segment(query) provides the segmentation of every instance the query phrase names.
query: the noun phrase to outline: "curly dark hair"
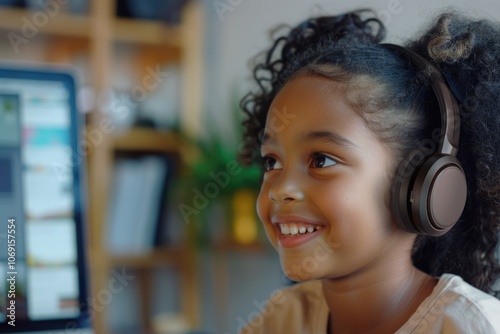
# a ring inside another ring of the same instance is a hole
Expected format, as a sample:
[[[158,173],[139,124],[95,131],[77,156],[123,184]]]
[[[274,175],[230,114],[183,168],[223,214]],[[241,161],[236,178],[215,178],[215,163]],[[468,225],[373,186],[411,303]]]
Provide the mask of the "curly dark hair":
[[[395,52],[381,45],[386,33],[385,27],[371,10],[359,10],[341,15],[311,18],[274,39],[272,47],[260,57],[253,70],[253,77],[258,86],[256,91],[248,93],[241,101],[241,107],[248,117],[243,123],[245,146],[242,156],[247,163],[255,162],[259,155],[261,139],[269,107],[280,89],[294,76],[304,73],[326,77],[346,85],[346,100],[363,118],[374,133],[391,147],[400,160],[431,136],[432,129],[440,128],[440,114],[435,95],[429,85],[429,74],[415,68]],[[439,15],[422,37],[408,42],[405,46],[424,57],[442,72],[460,103],[462,123],[458,157],[462,164],[468,181],[467,204],[459,221],[447,234],[437,237],[417,235],[411,258],[415,266],[430,275],[437,277],[444,273],[454,273],[479,289],[499,297],[500,292],[493,290],[493,285],[500,275],[500,265],[496,254],[500,229],[500,114],[500,25],[487,20],[474,20],[460,13],[450,12]]]

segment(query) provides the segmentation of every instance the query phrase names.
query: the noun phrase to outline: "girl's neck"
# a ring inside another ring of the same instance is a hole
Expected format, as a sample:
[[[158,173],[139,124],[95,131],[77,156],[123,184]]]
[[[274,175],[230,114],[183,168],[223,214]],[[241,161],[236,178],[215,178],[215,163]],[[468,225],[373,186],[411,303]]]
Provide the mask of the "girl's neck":
[[[437,280],[418,270],[413,266],[410,258],[409,260],[389,267],[385,266],[348,277],[323,281],[323,292],[330,311],[329,322],[329,334],[360,333],[394,333],[410,318],[424,299],[430,295],[437,282]]]

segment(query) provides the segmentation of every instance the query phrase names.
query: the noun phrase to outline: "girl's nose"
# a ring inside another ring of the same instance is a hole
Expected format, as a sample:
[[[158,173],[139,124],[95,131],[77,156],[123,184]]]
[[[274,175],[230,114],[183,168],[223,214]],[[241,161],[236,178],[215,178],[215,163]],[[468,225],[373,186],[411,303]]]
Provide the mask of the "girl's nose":
[[[272,200],[283,204],[291,202],[303,200],[304,194],[297,175],[291,175],[292,173],[282,170],[279,176],[275,179],[271,185],[269,192],[269,198]]]

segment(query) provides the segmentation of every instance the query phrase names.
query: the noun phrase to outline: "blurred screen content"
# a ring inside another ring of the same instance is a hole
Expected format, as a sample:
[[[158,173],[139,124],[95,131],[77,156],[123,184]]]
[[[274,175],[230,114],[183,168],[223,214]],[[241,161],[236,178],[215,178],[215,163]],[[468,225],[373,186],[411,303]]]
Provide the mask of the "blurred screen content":
[[[76,222],[74,212],[73,177],[71,173],[61,173],[54,167],[55,163],[68,165],[71,154],[71,129],[69,93],[66,86],[59,82],[49,81],[0,78],[0,216],[0,282],[0,322],[10,321],[8,308],[14,300],[16,320],[47,320],[79,317],[79,283],[78,278]],[[15,256],[7,252],[7,248],[14,243]],[[15,276],[14,294],[8,279]]]

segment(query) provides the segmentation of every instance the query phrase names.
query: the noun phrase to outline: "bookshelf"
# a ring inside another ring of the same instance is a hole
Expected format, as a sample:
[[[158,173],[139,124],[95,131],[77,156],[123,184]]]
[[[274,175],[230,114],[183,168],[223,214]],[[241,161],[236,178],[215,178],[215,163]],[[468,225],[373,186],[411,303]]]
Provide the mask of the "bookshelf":
[[[115,0],[90,0],[90,10],[88,15],[77,15],[59,11],[43,24],[36,24],[36,37],[41,36],[47,37],[51,47],[46,61],[64,62],[74,54],[83,52],[89,57],[91,86],[96,95],[96,102],[102,98],[110,86],[111,66],[114,58],[113,51],[115,43],[128,43],[138,47],[139,51],[137,68],[143,68],[148,64],[175,62],[182,67],[184,80],[182,90],[180,120],[182,131],[192,135],[198,134],[202,96],[203,18],[202,5],[197,1],[190,1],[183,10],[181,23],[172,27],[155,21],[115,18]],[[181,311],[193,329],[199,327],[199,295],[194,251],[187,240],[185,245],[157,248],[147,255],[135,256],[116,256],[109,254],[105,244],[107,210],[111,193],[111,183],[116,151],[174,154],[180,157],[181,165],[192,153],[182,140],[171,133],[147,129],[134,128],[124,132],[115,131],[104,135],[102,140],[88,156],[89,176],[89,248],[91,291],[93,296],[107,286],[112,268],[120,267],[133,268],[138,274],[141,296],[142,332],[148,333],[151,328],[151,292],[151,274],[154,269],[171,266],[179,273],[181,280]],[[23,36],[23,23],[32,19],[35,12],[22,8],[0,7],[0,30]],[[98,106],[87,116],[87,131],[99,130],[99,125],[105,116]],[[109,333],[106,323],[106,310],[93,313],[94,329],[97,334]]]
[[[194,254],[188,244],[178,248],[169,248],[155,249],[151,254],[138,256],[110,256],[105,246],[105,235],[106,211],[110,194],[110,184],[114,155],[117,151],[171,153],[179,155],[182,162],[188,149],[182,149],[183,145],[181,139],[170,133],[159,132],[149,129],[132,129],[127,132],[115,133],[100,144],[89,163],[91,194],[90,210],[91,232],[91,259],[95,259],[92,265],[94,272],[93,278],[94,292],[106,286],[110,269],[121,266],[134,269],[139,281],[142,324],[144,333],[151,330],[151,294],[152,270],[160,267],[171,266],[177,270],[181,279],[181,310],[193,328],[199,326],[199,296]],[[93,0],[91,14],[92,28],[94,37],[91,41],[91,52],[94,75],[94,86],[97,92],[103,92],[109,84],[109,76],[107,70],[112,59],[112,41],[135,43],[143,50],[141,60],[144,64],[173,59],[183,67],[185,87],[189,87],[189,98],[186,90],[183,98],[181,115],[188,115],[187,119],[198,119],[202,94],[201,89],[201,35],[202,15],[200,5],[195,2],[190,3],[184,10],[181,26],[169,27],[155,22],[113,18],[113,0]],[[106,333],[105,314],[101,312],[95,312],[95,329],[97,333]],[[90,116],[90,129],[101,121],[102,113],[96,112]],[[185,117],[181,122],[184,131],[193,133],[196,129],[196,124],[188,124]]]

